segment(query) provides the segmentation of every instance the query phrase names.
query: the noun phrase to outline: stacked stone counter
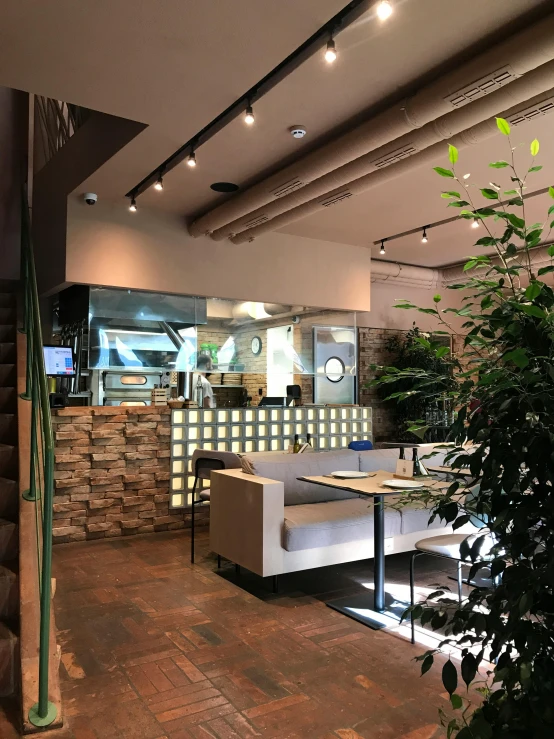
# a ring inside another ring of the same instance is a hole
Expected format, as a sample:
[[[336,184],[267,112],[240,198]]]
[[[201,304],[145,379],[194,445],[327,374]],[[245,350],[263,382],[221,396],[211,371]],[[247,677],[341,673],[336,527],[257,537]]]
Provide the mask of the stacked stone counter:
[[[189,524],[189,510],[169,510],[169,480],[171,419],[169,407],[70,407],[52,412],[56,448],[55,453],[54,542],[58,543],[146,533],[183,528]]]

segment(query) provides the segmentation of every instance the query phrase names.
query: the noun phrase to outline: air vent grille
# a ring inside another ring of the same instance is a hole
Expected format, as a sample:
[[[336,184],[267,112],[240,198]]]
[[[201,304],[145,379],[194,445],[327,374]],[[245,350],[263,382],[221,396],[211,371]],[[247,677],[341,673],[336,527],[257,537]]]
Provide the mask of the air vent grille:
[[[411,144],[389,153],[372,162],[373,166],[379,169],[389,166],[416,153],[416,148]]]
[[[269,220],[268,216],[264,214],[263,214],[243,224],[245,229],[249,229],[257,226]]]
[[[294,191],[302,187],[303,187],[304,183],[300,179],[296,178],[279,185],[278,187],[271,191],[271,193],[275,198],[279,198],[289,194]]]
[[[509,64],[466,86],[445,98],[456,108],[461,107],[477,99],[485,96],[518,78]]]
[[[352,197],[352,193],[349,191],[344,191],[340,193],[332,196],[319,202],[322,206],[327,207],[334,205],[348,198]]]
[[[507,119],[511,125],[516,126],[526,121],[534,119],[534,118],[546,115],[554,111],[554,97],[552,97],[526,109],[513,114],[507,117]]]

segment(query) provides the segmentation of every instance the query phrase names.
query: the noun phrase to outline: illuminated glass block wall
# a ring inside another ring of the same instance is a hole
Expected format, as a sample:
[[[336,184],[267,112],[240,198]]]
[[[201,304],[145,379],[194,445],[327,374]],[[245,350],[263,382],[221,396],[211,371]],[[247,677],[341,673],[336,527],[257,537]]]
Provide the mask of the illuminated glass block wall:
[[[345,449],[352,440],[372,439],[372,424],[371,407],[299,407],[293,408],[188,409],[172,411],[170,502],[172,508],[182,508],[190,505],[194,477],[192,469],[192,455],[197,448],[239,453],[286,451],[297,433],[304,442],[310,433],[312,445],[316,451]]]

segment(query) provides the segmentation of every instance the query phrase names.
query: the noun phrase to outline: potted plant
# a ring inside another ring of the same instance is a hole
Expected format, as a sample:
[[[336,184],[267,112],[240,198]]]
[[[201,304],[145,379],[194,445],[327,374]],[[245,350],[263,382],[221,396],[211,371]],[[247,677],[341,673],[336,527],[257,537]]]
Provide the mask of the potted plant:
[[[548,246],[542,263],[535,259],[536,247],[548,242],[554,219],[554,187],[548,188],[552,200],[545,223],[528,223],[526,216],[526,189],[533,175],[543,167],[536,163],[540,143],[535,139],[530,146],[530,159],[522,170],[515,160],[520,158],[520,149],[511,143],[509,122],[499,117],[496,122],[508,145],[508,158],[489,164],[496,181],[478,189],[457,173],[458,150],[449,146],[450,167],[434,167],[437,174],[449,182],[441,196],[460,211],[460,218],[482,222],[486,234],[476,241],[476,248],[484,247],[493,254],[477,254],[464,265],[465,279],[450,288],[463,291],[463,308],[441,310],[441,295],[434,296],[434,306],[418,307],[404,300],[397,307],[432,314],[449,332],[448,312],[464,318],[465,350],[462,366],[456,370],[456,386],[446,390],[459,412],[449,434],[456,447],[448,456],[453,467],[469,466],[471,481],[457,480],[444,492],[425,491],[422,496],[433,504],[433,513],[458,529],[476,515],[486,523],[494,545],[487,558],[497,586],[472,589],[466,601],[450,609],[445,607],[446,593],[438,590],[428,602],[416,606],[411,616],[444,632],[443,644],[461,649],[461,665],[448,660],[442,670],[443,683],[451,698],[453,715],[443,716],[448,736],[460,739],[543,739],[554,736],[554,292],[552,285],[554,246]],[[424,397],[429,386],[445,380],[430,371],[385,372],[382,382],[389,382],[401,375],[412,378],[413,391]],[[479,535],[461,549],[471,564],[470,580],[479,568],[479,551],[485,535]],[[435,649],[421,655],[422,673],[432,668]],[[476,703],[462,687],[477,686],[483,699]],[[491,207],[475,207],[479,193]],[[471,502],[463,495],[470,488],[477,492]]]

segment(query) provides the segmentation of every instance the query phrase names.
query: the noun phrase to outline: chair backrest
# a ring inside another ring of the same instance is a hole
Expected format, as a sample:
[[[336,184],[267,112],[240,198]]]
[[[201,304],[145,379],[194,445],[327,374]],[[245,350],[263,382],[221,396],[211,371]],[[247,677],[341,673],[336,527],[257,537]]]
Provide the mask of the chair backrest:
[[[223,452],[200,449],[196,449],[193,454],[192,461],[192,468],[195,476],[201,479],[209,479],[211,470],[236,469],[241,467],[240,459],[236,454],[229,452]]]
[[[194,471],[196,478],[201,479],[210,479],[210,472],[216,470],[221,470],[225,469],[224,461],[216,459],[203,457],[199,457],[195,460]]]

